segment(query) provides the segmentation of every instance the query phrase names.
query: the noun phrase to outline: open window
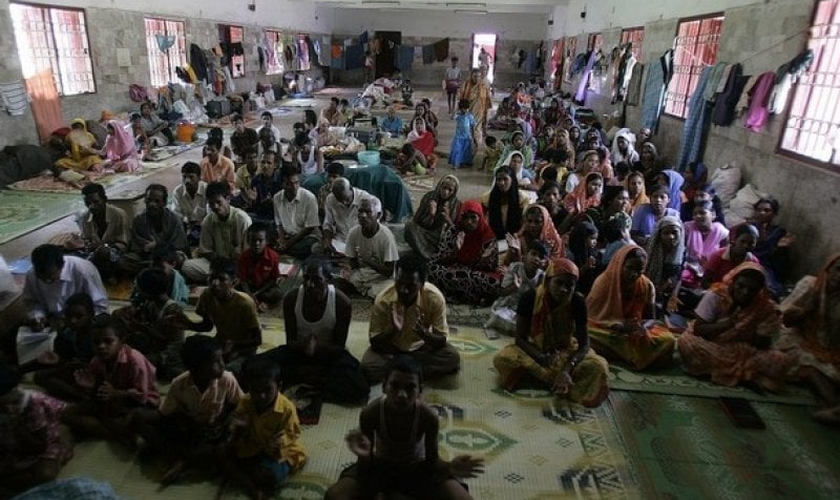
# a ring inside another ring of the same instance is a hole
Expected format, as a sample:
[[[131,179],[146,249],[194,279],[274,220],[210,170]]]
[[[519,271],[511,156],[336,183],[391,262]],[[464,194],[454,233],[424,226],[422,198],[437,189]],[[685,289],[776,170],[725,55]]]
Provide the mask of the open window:
[[[674,56],[673,75],[668,88],[665,99],[665,113],[681,118],[686,118],[688,114],[688,102],[696,87],[703,69],[716,63],[722,26],[725,17],[721,14],[712,14],[704,17],[681,20],[678,25],[677,35],[674,42]]]

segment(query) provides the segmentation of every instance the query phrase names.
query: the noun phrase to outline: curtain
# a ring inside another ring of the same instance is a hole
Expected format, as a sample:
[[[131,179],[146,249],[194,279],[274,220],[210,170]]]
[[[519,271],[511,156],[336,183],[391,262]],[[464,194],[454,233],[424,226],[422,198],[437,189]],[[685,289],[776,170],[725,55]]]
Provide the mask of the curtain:
[[[27,91],[32,99],[31,104],[33,115],[41,142],[46,143],[52,132],[64,126],[60,100],[51,69],[46,69],[25,80]]]

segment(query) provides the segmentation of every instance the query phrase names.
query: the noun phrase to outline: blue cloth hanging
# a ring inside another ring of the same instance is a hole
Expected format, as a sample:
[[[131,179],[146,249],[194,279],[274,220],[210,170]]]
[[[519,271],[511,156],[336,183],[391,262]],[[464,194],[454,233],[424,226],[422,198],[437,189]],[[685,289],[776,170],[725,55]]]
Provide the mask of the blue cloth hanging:
[[[677,167],[682,172],[689,163],[700,161],[702,157],[702,147],[705,140],[710,123],[710,116],[712,107],[704,97],[704,93],[714,69],[711,65],[703,69],[694,92],[688,103],[688,114],[685,121],[680,151],[678,156]]]
[[[169,48],[170,48],[175,44],[176,38],[174,35],[163,35],[157,34],[159,35],[155,35],[157,47],[163,52],[167,52]]]
[[[361,43],[356,45],[351,45],[346,47],[344,53],[344,70],[350,70],[361,69],[364,65],[364,58],[365,46]]]
[[[394,56],[394,63],[396,68],[403,72],[411,69],[413,64],[415,47],[410,46],[399,45],[395,47]]]

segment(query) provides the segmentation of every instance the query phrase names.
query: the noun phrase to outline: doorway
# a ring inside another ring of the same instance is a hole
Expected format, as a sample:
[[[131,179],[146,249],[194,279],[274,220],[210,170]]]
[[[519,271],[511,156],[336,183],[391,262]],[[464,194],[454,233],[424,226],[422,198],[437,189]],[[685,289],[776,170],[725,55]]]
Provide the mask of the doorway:
[[[374,67],[375,73],[375,78],[386,76],[390,76],[396,71],[395,62],[395,53],[396,49],[401,43],[401,32],[383,31],[376,31],[374,35],[374,40],[377,47],[375,51],[375,63]]]
[[[492,84],[494,80],[494,76],[496,63],[496,52],[497,34],[479,34],[477,33],[473,35],[473,40],[471,64],[471,68],[485,68],[488,82]]]

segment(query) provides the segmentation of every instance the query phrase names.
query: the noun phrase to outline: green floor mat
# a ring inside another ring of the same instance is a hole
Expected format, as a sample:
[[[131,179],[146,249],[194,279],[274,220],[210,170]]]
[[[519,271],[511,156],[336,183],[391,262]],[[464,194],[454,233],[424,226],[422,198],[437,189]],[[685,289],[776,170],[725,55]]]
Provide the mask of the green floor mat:
[[[4,243],[24,234],[31,232],[76,212],[84,208],[83,199],[77,194],[64,194],[29,192],[23,192],[4,190],[0,192],[0,243]]]

